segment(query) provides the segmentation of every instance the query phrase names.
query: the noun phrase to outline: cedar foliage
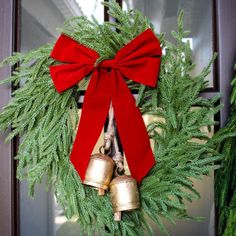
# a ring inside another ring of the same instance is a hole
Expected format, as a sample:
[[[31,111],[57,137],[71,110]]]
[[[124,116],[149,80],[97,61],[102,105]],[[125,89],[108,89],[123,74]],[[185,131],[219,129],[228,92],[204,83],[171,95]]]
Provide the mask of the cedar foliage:
[[[131,235],[135,236],[144,234],[153,235],[153,231],[150,225],[150,219],[154,222],[164,234],[169,235],[162,221],[163,217],[173,223],[178,219],[188,219],[193,217],[188,215],[184,201],[192,201],[200,197],[193,185],[193,180],[209,173],[215,167],[214,162],[220,160],[222,155],[216,150],[216,144],[223,139],[225,135],[216,135],[211,139],[200,128],[207,126],[210,130],[215,123],[212,119],[222,106],[215,105],[219,99],[219,96],[209,99],[199,97],[199,93],[206,88],[207,84],[203,79],[209,74],[212,61],[203,70],[201,74],[193,77],[190,73],[194,66],[191,61],[191,50],[189,44],[182,42],[182,38],[187,37],[190,33],[183,30],[183,13],[180,13],[178,20],[178,30],[171,33],[177,43],[173,44],[165,40],[164,33],[158,36],[166,53],[162,58],[162,62],[158,85],[153,89],[127,80],[128,86],[139,90],[137,104],[143,114],[151,114],[155,117],[162,117],[166,122],[154,121],[148,125],[147,130],[154,144],[154,152],[157,163],[140,185],[141,210],[123,213],[122,222],[114,222],[109,192],[103,197],[97,196],[97,192],[91,188],[84,186],[69,160],[69,156],[75,134],[75,128],[78,120],[77,109],[77,102],[81,87],[76,86],[59,95],[54,88],[49,72],[49,66],[56,63],[50,56],[53,44],[49,44],[23,55],[18,53],[2,62],[2,65],[7,64],[13,65],[20,63],[11,77],[0,83],[10,82],[16,85],[22,84],[13,94],[11,101],[0,114],[0,129],[4,130],[11,125],[12,131],[6,140],[12,139],[16,135],[23,137],[16,158],[19,162],[16,176],[21,180],[26,179],[29,183],[29,195],[33,197],[35,185],[41,182],[43,175],[47,176],[48,188],[53,188],[59,204],[63,207],[68,218],[75,216],[83,231],[90,235]],[[96,50],[101,56],[97,62],[113,58],[117,51],[135,37],[146,29],[152,26],[148,19],[138,11],[124,12],[114,0],[109,3],[103,2],[109,9],[108,13],[117,20],[115,24],[106,22],[102,25],[98,24],[95,19],[91,22],[84,17],[76,17],[68,20],[60,31],[81,43]],[[161,128],[161,132],[157,132],[157,128]],[[197,106],[199,109],[190,109]],[[114,31],[115,27],[119,32]],[[200,144],[197,140],[201,140]]]
[[[224,154],[224,158],[221,164],[223,167],[216,172],[215,185],[216,206],[218,211],[219,218],[217,231],[217,235],[221,236],[232,236],[236,235],[236,147],[236,136],[232,136],[224,139],[219,145],[219,150]],[[228,123],[223,129],[218,132],[223,133],[228,133],[236,131],[236,75],[231,84],[232,85],[231,104],[231,112]],[[236,64],[235,67],[236,70]]]

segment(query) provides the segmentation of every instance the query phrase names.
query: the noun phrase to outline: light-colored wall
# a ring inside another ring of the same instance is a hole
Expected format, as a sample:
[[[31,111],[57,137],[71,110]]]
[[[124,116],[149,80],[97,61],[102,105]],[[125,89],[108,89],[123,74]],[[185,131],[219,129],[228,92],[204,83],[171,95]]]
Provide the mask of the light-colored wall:
[[[45,179],[41,185],[37,185],[34,199],[28,198],[28,185],[25,180],[20,183],[20,232],[22,236],[54,236],[54,200],[52,192],[46,192],[46,186]]]
[[[62,25],[65,19],[61,12],[58,9],[50,0],[22,0],[22,16],[21,39],[21,51],[25,52],[38,47],[46,43],[53,41],[58,35],[56,28]],[[45,181],[36,187],[35,199],[30,199],[28,196],[28,185],[26,181],[22,181],[20,184],[20,232],[22,236],[54,236],[54,200],[52,192],[45,192],[46,186]]]

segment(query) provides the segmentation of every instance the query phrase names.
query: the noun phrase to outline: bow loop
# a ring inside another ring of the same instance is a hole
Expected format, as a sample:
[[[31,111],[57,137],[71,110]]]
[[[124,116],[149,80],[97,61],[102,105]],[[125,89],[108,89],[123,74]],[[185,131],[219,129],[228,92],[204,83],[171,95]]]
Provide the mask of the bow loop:
[[[142,33],[117,52],[116,59],[118,61],[119,67],[120,72],[126,77],[138,83],[143,84],[149,86],[155,87],[160,67],[160,62],[162,53],[159,40],[154,34],[151,29],[148,29]]]
[[[156,162],[151,149],[148,135],[139,109],[136,107],[134,99],[128,88],[124,78],[128,78],[144,85],[155,86],[158,76],[160,64],[161,51],[160,44],[157,38],[151,30],[147,29],[118,51],[114,59],[104,60],[95,66],[96,61],[100,57],[97,52],[84,46],[64,35],[60,36],[53,49],[50,56],[61,63],[50,67],[51,77],[58,92],[61,92],[73,86],[86,76],[92,73],[91,79],[85,95],[82,113],[77,133],[70,157],[70,159],[83,181],[84,179],[90,156],[102,130],[107,116],[110,105],[112,103],[118,130],[130,170],[132,175],[139,183]]]
[[[77,84],[81,80],[87,75],[93,71],[94,65],[96,61],[99,57],[99,54],[95,51],[80,44],[65,35],[61,35],[57,41],[52,51],[50,56],[57,61],[61,62],[61,64],[50,66],[50,73],[55,86],[58,92],[62,92]]]

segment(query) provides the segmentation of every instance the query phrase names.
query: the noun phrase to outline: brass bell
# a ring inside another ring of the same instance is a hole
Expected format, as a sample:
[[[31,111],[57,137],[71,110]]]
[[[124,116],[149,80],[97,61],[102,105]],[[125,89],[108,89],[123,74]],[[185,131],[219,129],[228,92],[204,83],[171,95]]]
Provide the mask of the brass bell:
[[[139,193],[137,183],[137,181],[133,178],[131,176],[123,175],[124,176],[119,176],[114,178],[110,184],[110,188],[112,204],[113,209],[114,213],[114,220],[116,221],[120,221],[121,219],[121,211],[128,211],[139,208],[140,206]]]
[[[115,165],[113,161],[109,156],[102,154],[101,149],[103,146],[98,150],[101,152],[96,154],[92,155],[88,166],[86,171],[85,178],[83,182],[83,184],[84,184],[95,187],[97,190],[98,188],[98,194],[100,195],[104,195],[106,190],[109,188],[109,184],[111,181],[113,175],[114,165]]]

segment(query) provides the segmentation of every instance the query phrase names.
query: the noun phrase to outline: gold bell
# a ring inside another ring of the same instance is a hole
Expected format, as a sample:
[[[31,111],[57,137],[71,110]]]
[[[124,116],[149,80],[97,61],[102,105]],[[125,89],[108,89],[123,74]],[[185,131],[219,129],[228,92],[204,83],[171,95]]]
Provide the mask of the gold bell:
[[[111,183],[110,184],[110,188],[112,204],[113,209],[114,213],[114,220],[116,221],[120,221],[121,219],[121,211],[128,211],[139,208],[140,206],[139,194],[138,190],[137,181],[133,178],[131,176],[123,175],[124,176],[119,176],[113,179]]]
[[[112,159],[108,156],[101,153],[101,150],[103,146],[99,148],[100,153],[99,153],[92,155],[88,166],[86,172],[85,176],[85,180],[83,182],[84,184],[95,187],[97,190],[98,188],[98,194],[100,195],[104,195],[106,190],[109,188],[109,184],[111,181],[113,175],[114,165],[115,165]]]

